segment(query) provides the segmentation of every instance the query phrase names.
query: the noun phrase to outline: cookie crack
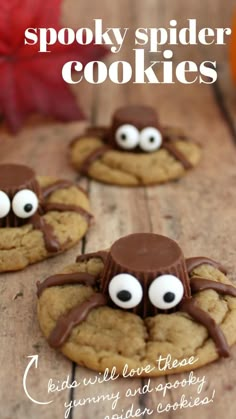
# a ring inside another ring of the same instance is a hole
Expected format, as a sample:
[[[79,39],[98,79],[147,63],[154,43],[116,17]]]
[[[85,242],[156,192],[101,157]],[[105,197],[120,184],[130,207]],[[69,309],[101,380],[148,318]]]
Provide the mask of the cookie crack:
[[[104,153],[101,159],[99,159],[100,163],[104,164],[105,166],[111,170],[119,170],[120,172],[128,175],[131,176],[140,183],[143,183],[143,178],[136,173],[134,173],[123,167],[122,166],[122,165],[117,162],[113,162],[113,163],[115,167],[112,167],[108,162],[103,159],[105,156],[110,150],[109,150],[105,153]],[[181,164],[182,168],[184,172],[188,170],[186,168],[183,164],[182,161],[175,156],[167,149],[169,148],[163,148],[163,152],[164,151],[167,153],[168,157],[174,159],[172,160],[180,164]],[[180,151],[178,147],[175,147],[182,156],[183,154],[183,158],[187,160],[189,165],[191,164],[192,169],[192,165],[188,159],[188,155],[181,151]],[[155,158],[154,160],[150,154],[150,156],[151,160],[149,166],[155,165],[156,163]],[[166,175],[168,175],[168,167],[164,167],[162,168]]]
[[[125,174],[130,176],[134,178],[133,179],[140,183],[144,182],[143,181],[142,177],[135,173],[133,173],[128,170],[126,170],[118,164],[115,165],[115,167],[112,167],[108,162],[103,160],[104,159],[100,159],[99,163],[104,165],[104,166],[112,171],[114,171],[116,170],[121,172],[121,174]],[[104,154],[103,158],[105,156]]]

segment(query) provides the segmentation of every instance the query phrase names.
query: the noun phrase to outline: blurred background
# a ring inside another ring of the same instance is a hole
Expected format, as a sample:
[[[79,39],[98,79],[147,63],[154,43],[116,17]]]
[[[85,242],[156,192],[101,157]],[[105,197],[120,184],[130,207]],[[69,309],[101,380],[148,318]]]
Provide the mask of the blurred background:
[[[117,54],[108,54],[106,58],[107,64],[120,60],[126,60],[133,65],[134,51],[134,30],[139,27],[164,27],[168,28],[170,20],[174,19],[178,22],[177,29],[188,26],[188,19],[197,19],[197,30],[206,27],[214,28],[221,27],[233,27],[232,41],[227,35],[227,45],[191,45],[163,46],[159,49],[171,49],[174,53],[173,62],[174,66],[184,60],[191,60],[198,64],[205,60],[210,61],[216,61],[218,73],[231,96],[231,73],[236,77],[236,59],[234,51],[236,47],[236,22],[234,18],[234,1],[208,0],[203,3],[192,0],[148,0],[144,2],[140,0],[119,0],[119,7],[106,0],[97,1],[79,0],[50,0],[44,6],[40,0],[10,0],[0,5],[0,53],[1,57],[0,66],[0,112],[2,119],[6,121],[12,132],[17,132],[29,115],[37,113],[64,121],[81,119],[83,109],[85,116],[89,117],[88,110],[93,105],[86,103],[87,94],[83,92],[92,88],[87,81],[71,87],[62,81],[61,70],[64,63],[76,59],[85,63],[89,61],[103,59],[105,54],[104,49],[98,46],[94,47],[73,45],[64,47],[58,44],[49,49],[53,51],[47,54],[38,52],[37,47],[31,46],[24,46],[24,30],[29,27],[71,27],[75,29],[83,27],[94,28],[94,19],[103,19],[103,28],[114,27],[129,28],[128,35],[121,51]],[[162,59],[162,54],[146,53],[147,62]],[[77,103],[81,104],[80,110],[76,105],[75,98],[69,95],[71,88],[77,98]],[[161,80],[162,68],[157,68],[157,77]],[[110,88],[112,83],[108,81],[103,84],[104,89]],[[132,83],[123,87],[129,91]],[[100,87],[95,86],[95,90],[99,91]],[[121,86],[116,89],[123,90]]]
[[[104,22],[104,26],[115,26],[135,28],[138,27],[168,27],[170,19],[177,19],[179,28],[186,26],[186,20],[192,18],[197,19],[199,28],[204,27],[232,27],[233,14],[236,8],[235,1],[231,0],[224,1],[220,0],[207,0],[203,2],[192,0],[146,0],[145,3],[141,0],[119,1],[119,11],[114,7],[112,2],[108,0],[93,1],[79,0],[64,0],[62,8],[62,20],[63,24],[77,28],[81,26],[91,25],[91,21],[95,18],[102,18]],[[228,59],[228,52],[226,47],[214,46],[208,47],[200,46],[198,51],[199,57],[212,60],[217,59],[222,62]],[[190,58],[190,53],[188,47],[182,48],[181,58],[186,59]]]

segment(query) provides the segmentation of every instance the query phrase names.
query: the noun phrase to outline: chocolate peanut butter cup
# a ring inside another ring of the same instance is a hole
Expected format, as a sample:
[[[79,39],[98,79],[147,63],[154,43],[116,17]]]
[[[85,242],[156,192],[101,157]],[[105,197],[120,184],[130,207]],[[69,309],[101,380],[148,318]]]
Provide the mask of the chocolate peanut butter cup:
[[[147,127],[152,127],[161,130],[161,128],[155,111],[152,107],[146,106],[141,106],[135,105],[137,106],[125,106],[118,109],[115,112],[112,119],[112,123],[108,137],[110,145],[117,148],[116,137],[116,133],[119,127],[129,125],[136,127],[140,131]]]
[[[27,223],[27,212],[30,214],[33,210],[33,206],[38,208],[38,202],[41,198],[41,190],[34,171],[30,168],[26,166],[17,164],[1,164],[0,169],[0,227],[16,227]],[[18,191],[32,191],[32,193],[25,192],[17,195]],[[20,208],[21,202],[25,207]],[[21,213],[23,217],[18,216]],[[7,212],[7,207],[10,210]],[[26,202],[28,197],[28,203]]]
[[[157,278],[164,275],[173,275],[179,278],[182,282],[185,296],[189,297],[191,293],[188,274],[184,257],[180,248],[176,242],[164,236],[150,233],[142,233],[138,234],[133,234],[122,238],[118,240],[113,244],[107,257],[101,281],[101,291],[107,294],[110,280],[117,275],[126,273],[135,277],[140,282],[143,292],[143,298],[139,305],[133,308],[133,311],[144,317],[158,313],[158,309],[152,305],[148,296],[149,288],[153,281]]]
[[[34,191],[39,196],[40,191],[40,187],[33,169],[27,166],[18,164],[2,164],[0,167],[0,189],[9,195],[8,196],[12,198],[15,193],[20,189],[30,189]]]

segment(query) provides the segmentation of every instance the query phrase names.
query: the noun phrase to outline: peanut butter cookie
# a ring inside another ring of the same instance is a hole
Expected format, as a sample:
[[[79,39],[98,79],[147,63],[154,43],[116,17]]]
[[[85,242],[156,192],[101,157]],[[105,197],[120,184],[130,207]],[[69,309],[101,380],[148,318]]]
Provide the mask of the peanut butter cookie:
[[[38,286],[38,316],[41,329],[50,345],[61,352],[76,363],[101,372],[115,367],[118,374],[133,370],[143,369],[142,376],[159,376],[167,373],[158,367],[157,361],[160,356],[164,358],[170,356],[179,362],[179,366],[168,373],[176,373],[200,367],[213,361],[220,357],[230,356],[230,346],[236,342],[236,289],[229,280],[223,267],[213,260],[205,257],[185,258],[177,243],[166,237],[154,234],[134,234],[117,240],[108,251],[102,251],[78,257],[76,263],[68,267],[61,273],[48,278]],[[194,365],[189,365],[180,361],[194,356]],[[148,374],[146,369],[147,365],[152,367]]]
[[[65,180],[60,180],[48,177],[36,177],[34,171],[27,166],[12,164],[0,165],[0,272],[20,270],[33,263],[62,252],[76,244],[84,235],[88,228],[91,217],[88,198],[85,192],[72,182]]]
[[[161,126],[153,109],[145,106],[129,106],[117,110],[114,115],[111,127],[90,127],[84,134],[72,141],[70,148],[70,157],[72,165],[81,173],[101,182],[123,186],[130,186],[149,185],[162,183],[180,178],[198,163],[201,153],[199,145],[188,139],[181,129],[165,128]]]

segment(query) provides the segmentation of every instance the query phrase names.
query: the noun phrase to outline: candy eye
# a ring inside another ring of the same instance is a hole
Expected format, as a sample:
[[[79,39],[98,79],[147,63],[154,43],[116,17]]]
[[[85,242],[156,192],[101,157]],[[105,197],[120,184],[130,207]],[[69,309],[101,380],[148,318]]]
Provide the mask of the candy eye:
[[[123,273],[125,274],[119,274],[113,277],[109,284],[109,288],[108,290],[111,300],[118,306],[125,309],[130,309],[135,307],[141,302],[143,295],[143,291],[141,286],[138,280],[133,276],[129,274]]]
[[[155,128],[151,127],[146,127],[148,128],[143,129],[140,134],[140,148],[145,151],[148,152],[152,152],[160,148],[162,144],[162,136],[160,132],[160,131]]]
[[[0,218],[3,218],[7,216],[10,210],[11,206],[10,200],[8,196],[5,192],[1,191],[0,192]]]
[[[148,291],[149,298],[152,304],[156,307],[163,310],[170,309],[178,305],[183,298],[184,290],[182,282],[176,276],[172,275],[162,275],[154,280],[151,284]]]
[[[38,207],[38,199],[36,195],[33,191],[26,189],[18,191],[13,199],[12,203],[12,207],[13,211],[17,217],[22,218],[28,218],[30,217],[37,211]]]
[[[115,137],[117,144],[122,148],[128,150],[134,149],[138,145],[139,141],[139,132],[135,126],[127,124],[126,124],[119,127],[116,132]]]

